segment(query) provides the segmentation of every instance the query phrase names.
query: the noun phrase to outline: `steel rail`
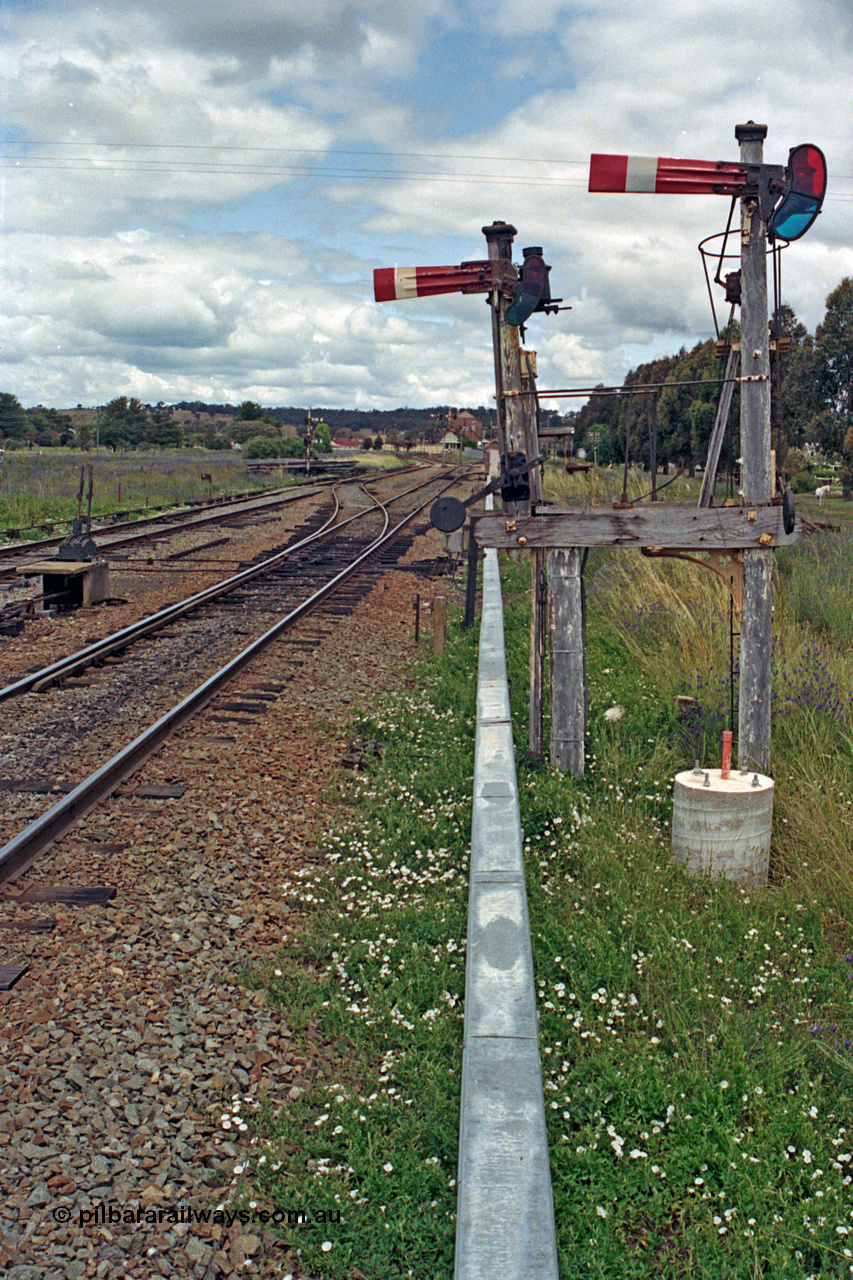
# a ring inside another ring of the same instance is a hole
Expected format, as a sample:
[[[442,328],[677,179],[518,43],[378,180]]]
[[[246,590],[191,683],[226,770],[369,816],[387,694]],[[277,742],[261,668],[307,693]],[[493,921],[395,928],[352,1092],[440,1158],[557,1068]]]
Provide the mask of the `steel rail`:
[[[93,528],[92,537],[108,538],[119,535],[105,545],[105,550],[109,551],[161,536],[172,536],[180,532],[190,532],[218,522],[228,523],[241,517],[285,505],[306,496],[313,496],[321,489],[342,481],[338,478],[312,482],[296,492],[292,489],[274,491],[255,500],[243,497],[230,504],[222,504],[214,508],[207,504],[187,517],[186,509],[164,512],[134,520],[123,521],[110,525],[100,525]],[[0,559],[17,560],[32,554],[36,561],[45,550],[61,545],[67,535],[63,534],[31,542],[0,546]]]
[[[169,606],[38,671],[33,672],[0,689],[0,703],[32,691],[38,691],[62,678],[67,677],[127,647],[132,643],[164,627],[186,614],[235,589],[254,578],[269,572],[295,552],[372,513],[373,508],[358,512],[339,524],[335,524],[340,507],[337,491],[338,481],[333,488],[336,509],[322,527],[312,534],[266,560]],[[389,501],[396,501],[431,483],[435,480],[420,483]],[[375,503],[373,495],[367,494]]]
[[[373,500],[384,509],[385,521],[383,532],[345,568],[339,571],[305,601],[276,623],[222,668],[197,688],[0,849],[0,886],[23,872],[51,844],[72,829],[76,823],[127,779],[183,724],[206,705],[216,693],[246,666],[263,649],[330,595],[344,581],[355,574],[372,555],[391,542],[430,502],[432,498],[408,514],[391,529],[386,504]],[[442,493],[459,481],[454,477],[441,489]]]
[[[92,536],[110,536],[128,531],[128,536],[118,538],[109,544],[110,549],[157,536],[159,524],[165,526],[164,532],[170,533],[202,527],[224,517],[228,521],[267,507],[274,508],[313,494],[319,489],[346,482],[346,476],[334,475],[320,476],[297,487],[277,488],[254,494],[229,495],[133,519],[106,524],[96,523],[91,531]],[[67,535],[61,534],[29,542],[16,542],[11,545],[0,545],[0,558],[14,558],[31,554],[36,557],[45,550],[59,545]],[[426,464],[418,463],[397,470],[392,474],[399,475],[421,469]],[[71,525],[71,520],[57,520],[43,523]],[[6,536],[8,530],[0,531],[0,539]],[[179,522],[189,514],[184,525]],[[147,533],[142,526],[151,526]]]
[[[339,510],[339,503],[335,494],[335,509],[325,524],[313,534],[267,560],[169,606],[148,617],[130,625],[36,672],[32,672],[0,690],[0,702],[4,701],[42,687],[93,664],[150,633],[157,631],[183,615],[234,589],[252,578],[269,570],[289,555],[321,536],[332,526]]]

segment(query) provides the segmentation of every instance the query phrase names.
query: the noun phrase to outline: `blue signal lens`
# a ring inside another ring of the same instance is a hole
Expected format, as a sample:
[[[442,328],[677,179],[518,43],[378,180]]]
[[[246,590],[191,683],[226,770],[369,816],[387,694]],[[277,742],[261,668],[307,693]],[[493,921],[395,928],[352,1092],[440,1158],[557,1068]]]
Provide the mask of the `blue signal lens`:
[[[790,241],[798,238],[806,232],[819,213],[821,201],[792,192],[783,202],[771,220],[776,237]]]

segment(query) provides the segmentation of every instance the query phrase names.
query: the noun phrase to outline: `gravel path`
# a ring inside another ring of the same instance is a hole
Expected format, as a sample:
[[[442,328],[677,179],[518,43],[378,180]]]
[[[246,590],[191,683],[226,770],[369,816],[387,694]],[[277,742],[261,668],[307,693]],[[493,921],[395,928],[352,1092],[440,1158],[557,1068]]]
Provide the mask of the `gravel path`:
[[[57,1280],[61,1277],[177,1277],[210,1280],[244,1274],[300,1274],[276,1236],[256,1224],[186,1221],[189,1208],[211,1209],[227,1200],[248,1135],[222,1117],[266,1094],[277,1107],[311,1088],[324,1071],[322,1045],[307,1049],[295,1043],[285,1016],[241,978],[248,969],[270,970],[280,941],[293,926],[293,907],[282,903],[281,882],[299,868],[317,865],[316,834],[346,743],[346,719],[353,705],[367,706],[381,690],[399,685],[414,654],[412,601],[453,592],[447,581],[396,570],[381,578],[355,611],[314,649],[262,716],[226,715],[210,707],[182,731],[123,789],[59,844],[26,878],[26,886],[113,886],[117,897],[104,906],[3,902],[3,956],[30,961],[30,970],[10,992],[0,994],[0,1077],[6,1104],[0,1118],[0,1270],[12,1280]],[[281,653],[275,645],[228,692],[231,701],[279,684]],[[406,559],[418,562],[441,554],[444,540],[433,532],[417,538]],[[143,784],[186,784],[181,798],[151,799],[139,794]],[[48,933],[16,928],[48,917],[56,921]],[[157,605],[139,598],[131,608],[149,611]]]

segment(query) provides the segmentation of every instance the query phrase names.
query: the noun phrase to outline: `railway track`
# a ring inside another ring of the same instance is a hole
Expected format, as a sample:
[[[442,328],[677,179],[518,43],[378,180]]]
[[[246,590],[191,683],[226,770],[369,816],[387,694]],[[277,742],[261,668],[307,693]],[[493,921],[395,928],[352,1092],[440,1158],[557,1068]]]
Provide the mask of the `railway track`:
[[[383,690],[406,687],[408,664],[423,656],[413,641],[412,603],[446,593],[447,585],[424,570],[443,553],[441,535],[427,528],[396,565],[393,551],[378,550],[356,579],[342,585],[356,607],[336,593],[264,650],[171,737],[153,757],[0,894],[0,952],[25,972],[10,990],[0,990],[0,1086],[7,1104],[0,1119],[0,1270],[15,1275],[124,1275],[130,1280],[222,1280],[231,1275],[299,1273],[298,1260],[286,1242],[259,1226],[170,1225],[167,1213],[179,1205],[204,1208],[241,1197],[241,1169],[251,1148],[252,1130],[231,1109],[283,1108],[330,1077],[324,1036],[298,1032],[300,992],[286,988],[279,1004],[256,986],[309,925],[327,852],[317,846],[317,822],[347,789],[338,772],[350,745],[350,709],[371,710]],[[53,803],[77,778],[76,765],[91,751],[83,734],[101,678],[88,671],[79,685],[27,695],[0,705],[0,752],[14,765],[10,731],[40,708],[50,710],[69,733],[43,761],[55,791],[35,801]],[[38,625],[52,658],[61,635],[88,635],[112,610],[82,610]],[[104,667],[102,678],[149,672],[142,640],[128,662]],[[240,535],[253,552],[274,544],[276,527],[265,525],[257,535]],[[128,1213],[123,1222],[105,1227],[93,1211],[108,1203]],[[241,618],[235,605],[219,614],[219,629]],[[24,644],[10,640],[6,652],[22,657]],[[352,490],[343,498],[368,502]]]
[[[323,482],[318,480],[296,490],[291,485],[282,490],[269,490],[263,493],[230,495],[170,511],[163,511],[130,519],[107,518],[92,521],[91,534],[106,548],[111,550],[183,531],[204,527],[211,523],[225,523],[251,517],[266,508],[272,509],[303,496],[305,492],[321,487]],[[38,539],[0,545],[0,572],[4,577],[19,563],[42,558],[61,543],[67,535],[67,531]],[[18,530],[5,530],[4,537],[11,538]],[[333,484],[334,480],[326,480],[326,485]]]
[[[124,562],[134,551],[148,544],[158,544],[186,534],[191,535],[213,526],[217,529],[234,529],[264,518],[275,519],[284,506],[323,490],[323,484],[314,484],[297,489],[290,488],[259,497],[241,495],[233,500],[221,499],[190,510],[182,509],[133,520],[93,524],[92,535],[96,540],[100,555],[115,565]],[[62,598],[55,599],[40,592],[33,579],[26,577],[27,565],[55,557],[56,549],[67,535],[61,534],[36,541],[0,547],[0,583],[10,584],[1,588],[11,598],[0,606],[0,634],[19,634],[26,621],[36,617],[39,611],[52,607],[62,608]],[[222,545],[223,539],[209,541],[208,546]]]
[[[103,551],[108,553],[183,532],[198,530],[212,524],[227,526],[257,519],[259,512],[274,511],[311,493],[320,491],[367,472],[368,468],[352,464],[340,467],[333,473],[306,477],[304,482],[282,488],[222,495],[150,514],[132,511],[92,520],[91,534]],[[19,564],[42,559],[66,538],[72,522],[57,520],[28,528],[48,531],[48,536],[36,540],[14,541],[25,530],[7,529],[0,531],[0,579],[15,575]],[[423,469],[425,464],[417,463],[397,470],[394,475],[406,475]],[[53,534],[54,527],[67,525],[63,532]]]
[[[212,702],[256,656],[311,613],[311,631],[301,634],[289,656],[280,663],[281,679],[257,697],[221,707],[223,715],[252,715],[280,694],[310,648],[349,611],[375,575],[395,561],[415,519],[425,523],[429,506],[439,493],[459,482],[459,472],[428,478],[383,501],[370,495],[363,510],[347,517],[338,505],[322,527],[305,530],[280,552],[209,589],[0,690],[7,707],[23,708],[2,727],[8,769],[16,775],[0,779],[5,801],[0,854],[0,883],[13,879],[47,847],[122,783],[187,719]],[[43,799],[62,796],[45,811]]]
[[[108,519],[93,524],[91,533],[101,555],[115,567],[127,566],[135,572],[157,572],[150,560],[146,566],[129,560],[133,554],[148,545],[158,545],[184,535],[191,536],[208,528],[231,530],[253,526],[265,518],[271,521],[278,519],[282,509],[309,496],[321,493],[361,472],[363,467],[340,468],[333,476],[321,476],[294,487],[260,493],[228,495],[182,508],[129,520]],[[66,535],[60,534],[39,540],[0,547],[0,582],[11,584],[0,589],[14,598],[0,606],[0,634],[19,634],[26,622],[44,608],[64,608],[62,596],[55,598],[41,594],[26,576],[26,567],[53,556]],[[422,470],[422,463],[397,470],[398,477]],[[224,544],[227,536],[207,541],[208,550]],[[178,559],[193,552],[183,549],[174,555]]]

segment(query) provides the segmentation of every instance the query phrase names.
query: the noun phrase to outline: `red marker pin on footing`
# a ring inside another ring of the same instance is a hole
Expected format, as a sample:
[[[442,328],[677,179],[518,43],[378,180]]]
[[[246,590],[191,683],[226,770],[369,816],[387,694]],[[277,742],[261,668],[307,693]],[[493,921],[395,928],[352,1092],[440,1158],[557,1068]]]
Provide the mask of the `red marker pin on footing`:
[[[723,738],[721,779],[728,779],[730,771],[732,744],[732,740],[733,736],[732,731],[723,731]]]

